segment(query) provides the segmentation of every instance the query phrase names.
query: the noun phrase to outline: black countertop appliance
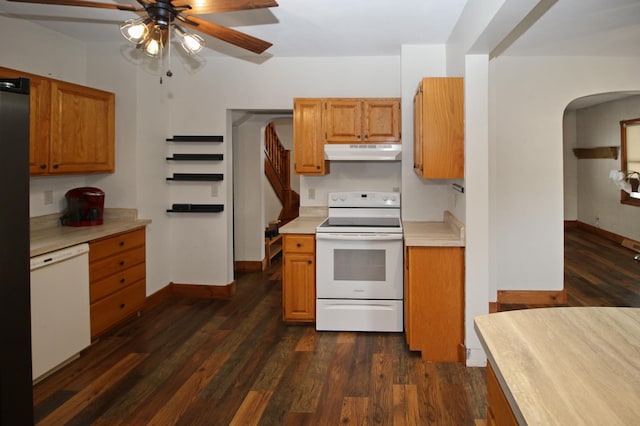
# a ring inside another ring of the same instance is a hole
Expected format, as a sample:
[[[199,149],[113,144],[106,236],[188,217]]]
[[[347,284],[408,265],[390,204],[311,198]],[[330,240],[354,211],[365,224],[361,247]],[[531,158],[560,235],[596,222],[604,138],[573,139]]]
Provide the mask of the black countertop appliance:
[[[62,225],[71,226],[91,226],[103,224],[104,199],[105,195],[101,189],[93,187],[82,187],[69,190],[65,195],[67,202],[67,207],[62,217],[60,218]]]

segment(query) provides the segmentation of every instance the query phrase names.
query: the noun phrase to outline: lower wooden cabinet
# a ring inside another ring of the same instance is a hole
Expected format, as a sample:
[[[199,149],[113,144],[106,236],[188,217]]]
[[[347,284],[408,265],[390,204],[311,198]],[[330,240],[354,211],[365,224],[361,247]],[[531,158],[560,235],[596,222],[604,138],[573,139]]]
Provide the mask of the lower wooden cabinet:
[[[146,297],[146,266],[145,227],[90,242],[90,250],[89,254],[91,336],[92,340],[112,327],[138,312],[144,304]]]
[[[410,350],[422,351],[422,360],[436,362],[465,362],[464,333],[464,247],[406,247],[405,258],[405,329],[406,339]]]
[[[315,322],[315,236],[307,234],[285,234],[283,248],[283,270],[282,274],[283,298],[283,321],[288,322],[295,322],[302,323]]]
[[[487,426],[517,426],[518,423],[513,412],[499,383],[491,365],[488,362],[487,367]]]

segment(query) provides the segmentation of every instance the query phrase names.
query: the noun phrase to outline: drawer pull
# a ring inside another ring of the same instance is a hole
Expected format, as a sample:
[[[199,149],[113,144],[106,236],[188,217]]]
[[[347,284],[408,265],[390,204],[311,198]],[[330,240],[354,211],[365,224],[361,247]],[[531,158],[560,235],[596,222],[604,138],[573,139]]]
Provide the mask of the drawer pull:
[[[308,260],[307,262],[310,266],[313,262],[311,260]]]
[[[125,243],[124,241],[120,241],[119,244],[120,247],[122,247],[126,244]]]
[[[301,243],[296,243],[296,247],[300,248],[302,245]]]
[[[124,283],[125,282],[125,278],[121,278],[120,281],[120,283]]]
[[[124,303],[120,304],[119,308],[120,307],[122,310],[125,306],[125,305]]]
[[[123,261],[122,259],[119,263],[120,266],[123,266],[125,263],[124,259]]]

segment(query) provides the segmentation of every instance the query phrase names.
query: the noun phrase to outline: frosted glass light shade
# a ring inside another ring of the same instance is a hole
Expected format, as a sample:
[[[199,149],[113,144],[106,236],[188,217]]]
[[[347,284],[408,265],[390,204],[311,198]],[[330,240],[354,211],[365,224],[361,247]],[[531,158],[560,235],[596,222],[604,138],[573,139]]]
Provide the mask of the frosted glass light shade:
[[[146,20],[142,18],[137,19],[131,19],[124,22],[120,25],[120,29],[121,33],[125,39],[134,44],[138,44],[142,42],[148,35],[149,31]]]
[[[190,33],[186,33],[179,25],[174,25],[175,34],[176,33],[180,39],[181,45],[186,52],[192,55],[196,54],[201,51],[205,44],[204,39],[200,36],[196,34]]]

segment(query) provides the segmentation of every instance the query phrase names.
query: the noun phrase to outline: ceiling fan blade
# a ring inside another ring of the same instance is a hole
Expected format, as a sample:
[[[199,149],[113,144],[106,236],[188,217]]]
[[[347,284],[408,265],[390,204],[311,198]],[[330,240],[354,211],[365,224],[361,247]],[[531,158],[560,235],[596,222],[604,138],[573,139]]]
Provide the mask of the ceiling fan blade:
[[[186,14],[203,14],[238,11],[264,8],[277,7],[278,3],[274,0],[200,0],[196,1],[190,0],[174,0],[171,2],[175,7],[190,5],[191,9],[183,11]]]
[[[140,10],[132,5],[126,5],[111,3],[103,3],[81,0],[9,0],[7,1],[28,3],[43,4],[53,5],[74,6],[87,7],[98,8],[120,10],[131,11],[135,11]]]
[[[255,53],[260,54],[273,45],[272,44],[244,33],[192,16],[188,16],[181,20],[185,26],[186,26],[226,42],[250,51]]]

